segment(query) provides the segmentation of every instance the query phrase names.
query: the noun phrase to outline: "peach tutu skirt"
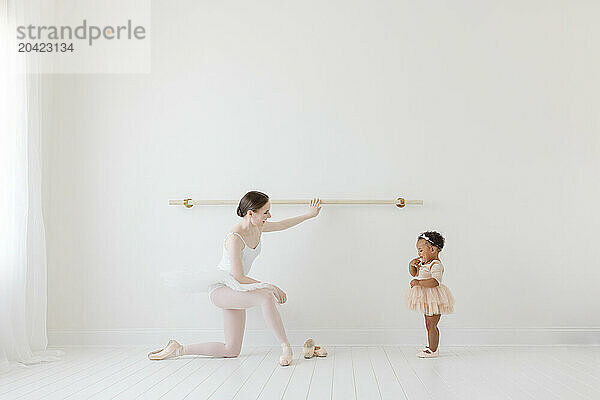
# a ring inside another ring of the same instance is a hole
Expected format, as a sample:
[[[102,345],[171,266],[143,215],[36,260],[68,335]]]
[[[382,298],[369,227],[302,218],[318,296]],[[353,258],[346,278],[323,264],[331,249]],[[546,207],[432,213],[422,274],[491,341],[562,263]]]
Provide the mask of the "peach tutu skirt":
[[[419,312],[429,316],[437,314],[449,314],[454,312],[454,298],[449,288],[442,284],[432,288],[429,288],[418,286],[413,287],[408,290],[405,297],[406,304],[409,309]]]

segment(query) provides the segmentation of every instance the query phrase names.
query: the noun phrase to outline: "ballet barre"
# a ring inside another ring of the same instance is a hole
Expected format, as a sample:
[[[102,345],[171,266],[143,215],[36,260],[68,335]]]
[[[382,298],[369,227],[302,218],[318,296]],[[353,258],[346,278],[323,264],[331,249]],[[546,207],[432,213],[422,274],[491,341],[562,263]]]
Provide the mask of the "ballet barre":
[[[356,200],[334,199],[321,199],[321,204],[334,204],[357,205],[394,205],[399,208],[403,208],[407,205],[423,205],[423,200],[406,200],[403,198],[398,198],[394,200]],[[187,208],[190,208],[195,205],[236,205],[240,202],[237,200],[194,200],[189,198],[182,200],[169,200],[169,205],[183,205]],[[309,204],[311,200],[291,199],[285,200],[271,200],[271,204],[285,204],[289,205],[296,204]]]

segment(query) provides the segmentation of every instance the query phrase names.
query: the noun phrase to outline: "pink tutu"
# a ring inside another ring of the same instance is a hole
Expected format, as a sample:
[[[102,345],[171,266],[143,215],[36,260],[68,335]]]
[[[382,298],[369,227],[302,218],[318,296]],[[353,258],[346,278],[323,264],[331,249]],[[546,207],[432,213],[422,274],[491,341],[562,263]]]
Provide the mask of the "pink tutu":
[[[432,288],[428,288],[420,286],[415,286],[409,289],[406,294],[406,304],[409,309],[420,312],[429,316],[437,314],[449,314],[454,312],[454,298],[449,288],[442,284]]]

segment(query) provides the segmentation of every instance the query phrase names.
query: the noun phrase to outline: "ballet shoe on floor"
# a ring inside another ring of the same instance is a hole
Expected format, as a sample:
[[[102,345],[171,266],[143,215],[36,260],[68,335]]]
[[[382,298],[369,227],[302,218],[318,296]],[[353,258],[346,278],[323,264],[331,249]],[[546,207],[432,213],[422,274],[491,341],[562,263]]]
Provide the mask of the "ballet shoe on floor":
[[[426,348],[416,355],[420,358],[437,358],[439,354],[439,349],[435,349],[437,350],[434,352],[429,348]]]
[[[288,366],[291,364],[293,357],[293,353],[291,348],[289,344],[283,344],[281,345],[283,353],[280,357],[279,360],[279,364],[282,366]]]
[[[314,349],[314,355],[318,357],[326,357],[328,354],[328,352],[323,348],[319,346],[315,346]]]
[[[315,350],[315,346],[314,341],[311,337],[305,341],[302,352],[304,357],[304,358],[309,359],[313,357]]]
[[[159,353],[165,349],[163,348],[156,350],[149,353],[148,356],[149,359],[153,359],[151,357],[154,355]],[[166,347],[171,344],[172,341],[173,343],[173,340],[169,340],[169,341]]]
[[[304,358],[309,359],[316,356],[317,357],[326,357],[328,354],[326,350],[320,346],[315,346],[314,340],[311,338],[306,340],[303,346],[303,354]]]
[[[148,358],[151,360],[162,360],[175,357],[182,356],[183,346],[174,340],[170,340],[166,346],[162,349],[156,350],[148,354]]]

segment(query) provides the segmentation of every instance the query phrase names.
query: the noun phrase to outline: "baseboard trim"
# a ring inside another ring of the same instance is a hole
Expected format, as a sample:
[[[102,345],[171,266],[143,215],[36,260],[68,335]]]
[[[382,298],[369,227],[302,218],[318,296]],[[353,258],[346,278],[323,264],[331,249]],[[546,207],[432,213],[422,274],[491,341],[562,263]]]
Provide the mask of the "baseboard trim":
[[[441,341],[444,345],[459,346],[465,345],[474,346],[563,345],[600,345],[600,328],[557,328],[549,327],[547,328],[441,328]],[[156,345],[167,341],[172,337],[183,343],[194,343],[208,341],[223,340],[223,330],[211,329],[176,329],[136,328],[137,329],[101,330],[48,330],[49,345],[53,347],[84,346],[111,346]],[[422,345],[426,339],[424,329],[383,328],[364,329],[342,328],[332,328],[330,329],[288,330],[288,336],[292,345],[301,345],[307,337],[312,337],[320,343],[326,345],[360,346],[365,345]],[[244,344],[252,346],[275,345],[276,341],[271,332],[264,330],[246,330]]]

